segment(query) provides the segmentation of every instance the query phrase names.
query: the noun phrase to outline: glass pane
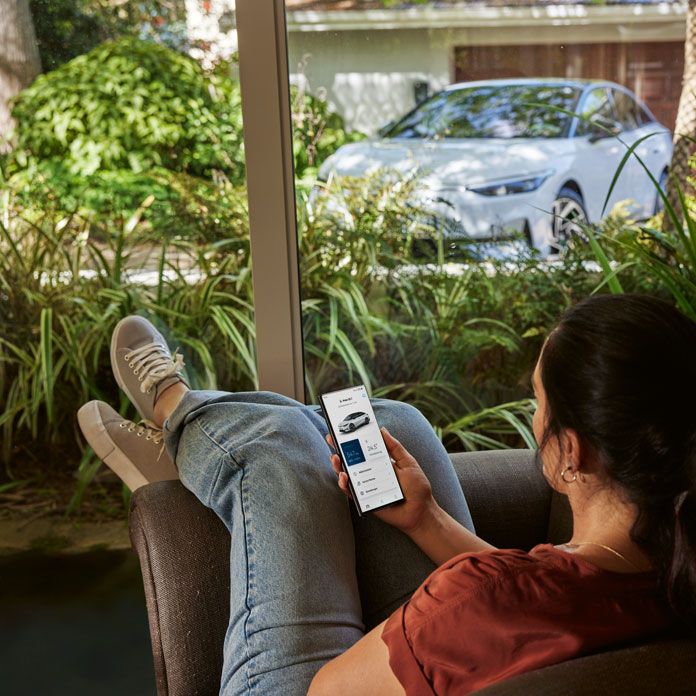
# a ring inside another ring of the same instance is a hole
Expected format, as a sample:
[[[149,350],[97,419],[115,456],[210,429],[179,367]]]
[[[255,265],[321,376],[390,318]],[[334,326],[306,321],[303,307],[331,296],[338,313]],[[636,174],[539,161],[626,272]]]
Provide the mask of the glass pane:
[[[602,88],[591,90],[587,95],[580,111],[581,119],[578,123],[576,131],[576,135],[585,135],[594,131],[593,123],[607,124],[617,120],[617,116],[614,110],[614,107],[609,95],[609,90]]]
[[[8,55],[0,45],[0,133],[2,137],[0,217],[0,433],[4,473],[0,485],[10,484],[20,512],[25,504],[33,508],[120,520],[126,515],[120,482],[106,467],[100,468],[77,429],[75,416],[79,406],[92,399],[104,400],[129,418],[137,419],[135,411],[122,397],[110,373],[109,337],[119,319],[134,312],[150,318],[184,357],[191,386],[249,390],[256,386],[253,312],[241,106],[236,64],[234,18],[224,3],[124,2],[26,0],[2,5],[23,7],[21,16],[0,10],[1,33],[18,51]]]
[[[628,130],[632,130],[639,126],[641,122],[640,114],[642,110],[638,105],[635,100],[622,91],[614,89],[611,92],[614,104],[616,116],[623,129]]]
[[[484,87],[450,88],[429,99],[383,134],[384,138],[524,138],[531,137],[554,138],[566,133],[569,129],[572,118],[563,111],[573,111],[581,93],[580,89],[563,85],[511,85],[489,85]],[[555,106],[558,110],[550,109],[548,105]]]
[[[608,24],[601,8],[586,6],[577,21],[569,15],[560,25],[553,8],[517,2],[513,19],[503,7],[426,2],[405,9],[393,3],[286,1],[294,127],[307,375],[310,396],[364,381],[374,395],[402,399],[421,408],[451,449],[533,445],[529,378],[544,337],[565,307],[594,291],[603,281],[584,226],[591,224],[608,239],[636,233],[623,216],[647,219],[660,204],[657,189],[634,158],[615,176],[628,146],[650,134],[636,149],[657,181],[667,169],[683,67],[683,38],[664,17],[676,18],[670,5],[635,30],[633,9],[617,4],[616,23]],[[621,272],[623,288],[655,292],[654,283],[628,264]],[[601,120],[603,131],[574,115]],[[618,119],[623,126],[622,143],[614,135]],[[633,97],[656,114],[655,123]],[[627,260],[617,251],[616,264]]]

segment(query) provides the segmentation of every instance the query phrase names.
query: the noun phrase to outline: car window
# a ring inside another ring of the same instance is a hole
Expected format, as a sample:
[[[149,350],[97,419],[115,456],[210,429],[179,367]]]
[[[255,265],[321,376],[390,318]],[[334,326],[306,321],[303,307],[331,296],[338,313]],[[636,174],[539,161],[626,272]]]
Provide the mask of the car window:
[[[636,114],[639,126],[642,126],[651,123],[655,122],[654,118],[646,111],[646,109],[639,104],[637,104],[637,110]]]
[[[412,111],[388,131],[384,137],[415,138],[523,138],[531,137],[550,138],[567,136],[570,118],[560,110],[574,111],[580,94],[580,89],[569,85],[506,85],[502,84],[458,89],[439,93]]]
[[[580,117],[576,130],[576,136],[583,136],[591,133],[595,130],[590,119],[605,119],[611,121],[617,121],[617,120],[607,88],[594,88],[587,96],[581,108]]]
[[[624,130],[632,130],[642,125],[639,120],[639,112],[640,108],[633,98],[624,92],[613,88],[612,93],[616,115],[619,122]]]

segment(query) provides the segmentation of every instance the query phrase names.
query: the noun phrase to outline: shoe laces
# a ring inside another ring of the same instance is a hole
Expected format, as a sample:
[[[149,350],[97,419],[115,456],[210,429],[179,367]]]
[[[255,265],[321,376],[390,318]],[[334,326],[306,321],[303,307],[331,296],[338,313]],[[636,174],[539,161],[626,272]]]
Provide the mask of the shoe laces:
[[[158,462],[165,450],[164,437],[163,431],[152,422],[147,419],[139,423],[131,421],[124,421],[119,424],[119,427],[137,435],[137,437],[145,437],[145,441],[151,441],[155,444],[161,445],[157,459]]]
[[[184,366],[184,359],[177,349],[172,357],[166,346],[158,342],[152,342],[132,350],[124,356],[140,382],[140,392],[145,393],[150,393],[151,389],[169,377],[180,375],[180,371]]]

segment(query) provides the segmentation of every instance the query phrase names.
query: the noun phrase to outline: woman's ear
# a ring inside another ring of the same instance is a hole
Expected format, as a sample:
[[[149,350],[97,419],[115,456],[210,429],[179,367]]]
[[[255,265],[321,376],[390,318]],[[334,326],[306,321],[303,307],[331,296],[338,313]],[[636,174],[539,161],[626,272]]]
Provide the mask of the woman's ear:
[[[571,465],[574,470],[582,470],[585,463],[583,455],[584,454],[579,436],[575,430],[568,428],[562,431],[560,435],[561,453],[561,460],[564,468]]]

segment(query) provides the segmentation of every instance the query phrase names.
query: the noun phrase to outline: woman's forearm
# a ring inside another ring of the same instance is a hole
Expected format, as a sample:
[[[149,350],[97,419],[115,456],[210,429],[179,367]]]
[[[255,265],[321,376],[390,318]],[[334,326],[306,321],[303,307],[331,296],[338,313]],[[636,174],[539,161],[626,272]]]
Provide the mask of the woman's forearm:
[[[417,527],[409,531],[408,535],[431,560],[438,566],[459,554],[467,552],[491,550],[496,548],[468,530],[436,504]]]

